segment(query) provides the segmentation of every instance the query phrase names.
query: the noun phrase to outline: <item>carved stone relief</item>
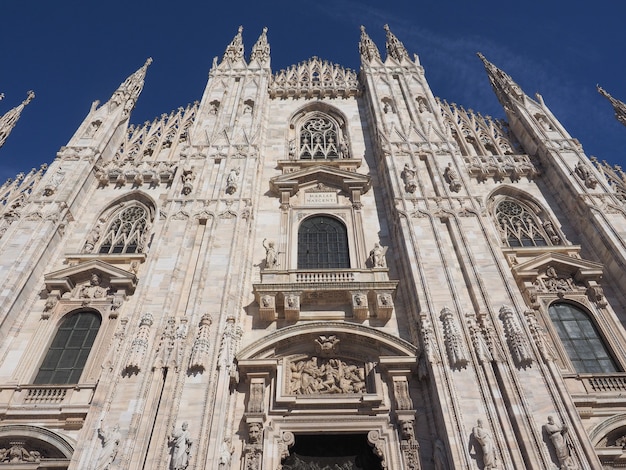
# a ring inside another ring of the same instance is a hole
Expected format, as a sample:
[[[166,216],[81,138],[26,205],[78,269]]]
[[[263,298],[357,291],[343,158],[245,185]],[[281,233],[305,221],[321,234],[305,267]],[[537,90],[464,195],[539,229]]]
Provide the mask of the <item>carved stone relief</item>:
[[[41,462],[41,453],[36,450],[29,450],[25,447],[27,442],[20,440],[11,440],[8,448],[0,448],[0,463]]]
[[[329,394],[366,393],[366,380],[365,367],[351,361],[347,362],[337,358],[323,359],[314,356],[308,359],[289,362],[288,367],[286,390],[289,395],[322,395]]]

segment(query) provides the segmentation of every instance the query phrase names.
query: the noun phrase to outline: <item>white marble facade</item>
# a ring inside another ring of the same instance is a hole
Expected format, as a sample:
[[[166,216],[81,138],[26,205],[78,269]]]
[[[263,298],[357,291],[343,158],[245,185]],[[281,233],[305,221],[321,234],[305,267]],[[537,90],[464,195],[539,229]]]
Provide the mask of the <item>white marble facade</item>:
[[[387,28],[386,57],[361,29],[359,73],[315,57],[276,73],[270,66],[270,50],[265,29],[248,55],[244,51],[241,29],[211,69],[202,100],[141,126],[128,125],[151,60],[128,78],[105,104],[95,102],[84,121],[53,163],[3,186],[0,234],[0,467],[92,469],[268,469],[323,468],[297,462],[306,436],[362,439],[371,469],[592,469],[624,466],[623,448],[626,438],[626,355],[623,274],[626,263],[626,217],[621,186],[609,167],[593,163],[540,99],[527,96],[508,75],[481,56],[493,89],[506,110],[507,122],[493,120],[433,96],[418,59]],[[340,457],[335,468],[360,468]]]

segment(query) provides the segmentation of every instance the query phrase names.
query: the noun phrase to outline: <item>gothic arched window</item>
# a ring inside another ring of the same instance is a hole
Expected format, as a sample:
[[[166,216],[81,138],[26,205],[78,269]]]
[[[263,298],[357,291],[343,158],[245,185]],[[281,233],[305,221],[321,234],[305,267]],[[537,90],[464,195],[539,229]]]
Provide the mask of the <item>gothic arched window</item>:
[[[314,116],[306,120],[302,125],[300,129],[299,144],[299,150],[298,154],[300,159],[334,159],[339,158],[340,152],[340,144],[338,140],[338,127],[336,123],[327,116],[320,114],[315,114]]]
[[[124,208],[115,214],[106,231],[101,238],[99,253],[104,254],[131,253],[140,253],[145,251],[145,247],[148,227],[148,212],[142,205],[134,204]]]
[[[518,202],[509,199],[505,199],[498,204],[495,211],[496,219],[500,229],[510,247],[545,246],[549,244],[546,236],[538,219],[531,210],[524,205]]]
[[[335,218],[324,216],[314,216],[303,221],[298,231],[298,269],[338,269],[350,267],[348,247],[347,229],[344,224]]]
[[[581,309],[569,303],[558,302],[552,304],[549,308],[549,315],[567,354],[574,367],[575,371],[579,373],[613,373],[619,371],[595,325],[587,313]]]
[[[90,311],[80,311],[67,317],[62,321],[34,380],[34,384],[73,384],[78,383],[83,370],[101,324],[101,318],[97,313]]]

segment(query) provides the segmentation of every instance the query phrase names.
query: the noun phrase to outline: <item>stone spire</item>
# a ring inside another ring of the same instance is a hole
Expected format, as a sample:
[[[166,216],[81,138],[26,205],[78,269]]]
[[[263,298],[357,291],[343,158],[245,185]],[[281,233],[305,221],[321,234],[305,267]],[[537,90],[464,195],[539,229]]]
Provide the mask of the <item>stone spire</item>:
[[[152,58],[149,57],[145,62],[143,66],[126,79],[118,88],[111,97],[110,102],[114,106],[124,105],[124,115],[128,115],[133,108],[143,88],[145,76],[146,76],[147,68],[152,62]]]
[[[256,60],[260,63],[264,63],[268,61],[270,57],[270,47],[267,38],[267,27],[264,27],[261,34],[252,49],[250,60]],[[242,50],[243,53],[243,47]]]
[[[519,86],[513,81],[511,77],[486,59],[482,53],[478,52],[477,55],[483,63],[492,86],[501,104],[506,107],[512,97],[518,100],[523,100],[524,94]]]
[[[239,25],[238,32],[234,38],[231,42],[227,47],[223,56],[222,62],[229,61],[227,62],[234,63],[243,60],[244,48],[242,39],[242,35],[243,27]]]
[[[616,119],[624,125],[626,126],[626,104],[623,102],[614,98],[607,92],[601,87],[597,85],[598,92],[609,100],[614,109]]]
[[[410,60],[408,53],[404,46],[402,42],[398,40],[396,36],[390,31],[389,26],[385,23],[384,28],[386,32],[386,44],[387,56],[392,58],[399,62],[400,62],[404,59]]]
[[[29,91],[25,100],[18,106],[14,108],[7,112],[4,116],[0,117],[0,147],[3,146],[8,136],[12,130],[20,116],[25,106],[30,103],[35,96],[34,91]],[[0,100],[5,96],[2,93]]]
[[[379,51],[377,47],[366,32],[365,27],[361,24],[360,31],[361,29],[361,34],[359,46],[359,51],[361,56],[361,60],[365,62],[371,62],[374,58],[381,60]]]

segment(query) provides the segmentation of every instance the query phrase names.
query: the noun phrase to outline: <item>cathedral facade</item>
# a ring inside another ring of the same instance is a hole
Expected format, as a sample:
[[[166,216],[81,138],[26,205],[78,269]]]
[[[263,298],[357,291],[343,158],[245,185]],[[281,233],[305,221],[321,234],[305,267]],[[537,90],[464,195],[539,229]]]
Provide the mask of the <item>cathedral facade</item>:
[[[128,124],[151,60],[125,80],[106,103],[95,102],[80,127],[50,165],[5,183],[0,199],[0,468],[97,470],[112,469],[284,469],[600,469],[626,466],[626,357],[624,272],[626,268],[626,179],[619,169],[590,159],[538,96],[529,98],[508,75],[479,54],[491,84],[507,115],[506,121],[492,119],[434,97],[418,60],[387,27],[384,55],[361,28],[359,73],[316,57],[274,73],[265,29],[245,56],[241,29],[212,68],[201,100],[138,127]]]

